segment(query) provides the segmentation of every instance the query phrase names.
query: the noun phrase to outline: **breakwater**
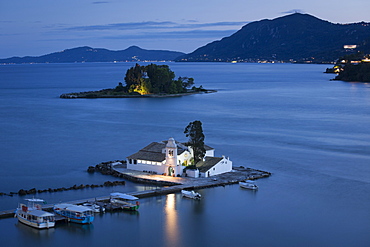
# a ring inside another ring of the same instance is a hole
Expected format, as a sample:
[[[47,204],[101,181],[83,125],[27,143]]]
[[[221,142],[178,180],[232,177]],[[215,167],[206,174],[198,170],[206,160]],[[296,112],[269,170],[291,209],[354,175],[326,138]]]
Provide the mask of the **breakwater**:
[[[34,188],[28,189],[21,189],[17,192],[10,192],[8,193],[0,192],[0,196],[9,196],[18,195],[23,196],[25,195],[49,192],[51,193],[54,192],[59,192],[73,190],[78,190],[87,188],[106,187],[116,186],[121,185],[125,185],[125,181],[107,181],[102,184],[85,184],[76,185],[76,184],[70,187],[53,188],[43,189],[38,189]]]

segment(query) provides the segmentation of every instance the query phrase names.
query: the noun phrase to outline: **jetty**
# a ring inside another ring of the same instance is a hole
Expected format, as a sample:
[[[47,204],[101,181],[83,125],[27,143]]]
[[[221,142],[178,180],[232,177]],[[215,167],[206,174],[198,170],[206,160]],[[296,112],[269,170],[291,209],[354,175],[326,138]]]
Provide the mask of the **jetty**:
[[[124,164],[120,164],[111,167],[113,176],[120,177],[135,182],[164,186],[156,189],[125,193],[140,198],[164,195],[174,193],[179,193],[183,190],[193,190],[235,184],[248,179],[252,180],[271,176],[271,173],[255,169],[242,167],[233,167],[233,171],[205,178],[177,177],[172,177],[127,169]],[[108,203],[111,196],[107,196],[90,198],[66,202],[72,204],[82,204],[88,201],[91,202],[97,202],[101,205]],[[10,210],[0,211],[0,218],[14,217],[14,210]],[[42,210],[51,211],[53,206],[52,204],[47,204],[42,207]]]

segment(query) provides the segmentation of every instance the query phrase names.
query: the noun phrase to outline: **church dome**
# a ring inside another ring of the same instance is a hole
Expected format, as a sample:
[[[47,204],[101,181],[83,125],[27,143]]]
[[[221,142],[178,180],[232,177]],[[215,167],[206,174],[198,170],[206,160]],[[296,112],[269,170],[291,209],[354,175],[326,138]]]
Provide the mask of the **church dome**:
[[[175,141],[174,138],[171,137],[171,139],[170,137],[166,146],[167,147],[172,148],[176,148],[177,146]]]

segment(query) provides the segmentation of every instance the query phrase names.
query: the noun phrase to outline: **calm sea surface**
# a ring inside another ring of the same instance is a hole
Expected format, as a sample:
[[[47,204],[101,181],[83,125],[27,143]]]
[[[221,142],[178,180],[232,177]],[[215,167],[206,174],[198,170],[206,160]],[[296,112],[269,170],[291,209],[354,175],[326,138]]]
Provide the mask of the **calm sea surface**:
[[[20,189],[70,187],[76,184],[100,184],[118,179],[100,174],[87,174],[87,167],[101,162],[122,159],[153,141],[161,141],[172,137],[180,141],[187,141],[183,131],[189,122],[196,120],[202,121],[207,144],[216,149],[216,156],[229,155],[235,166],[245,166],[272,172],[272,177],[258,180],[259,191],[255,192],[241,189],[236,185],[199,190],[203,197],[201,201],[186,200],[177,194],[142,199],[138,215],[121,212],[98,215],[92,225],[62,224],[51,230],[36,230],[19,223],[14,218],[0,219],[0,246],[184,246],[370,246],[370,84],[329,81],[335,76],[322,73],[328,65],[255,64],[197,63],[168,63],[177,76],[194,76],[196,84],[208,89],[217,89],[218,93],[172,98],[150,99],[60,99],[59,94],[111,88],[122,82],[126,71],[134,63],[87,63],[80,64],[7,65],[0,66],[0,192],[16,192]],[[50,203],[108,195],[112,191],[130,192],[153,187],[127,182],[126,186],[98,188],[36,195]],[[13,209],[26,197],[0,196],[0,210]]]

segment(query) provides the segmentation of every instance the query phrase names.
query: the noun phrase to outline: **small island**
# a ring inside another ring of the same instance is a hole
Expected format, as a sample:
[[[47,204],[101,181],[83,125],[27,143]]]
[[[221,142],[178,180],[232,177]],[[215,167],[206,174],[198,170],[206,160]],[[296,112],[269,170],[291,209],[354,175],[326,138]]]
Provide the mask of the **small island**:
[[[199,93],[209,93],[216,92],[216,90],[205,90],[202,86],[196,87],[194,85],[194,79],[190,77],[179,77],[175,80],[175,73],[171,71],[168,65],[162,65],[150,64],[146,66],[141,66],[138,64],[127,70],[125,78],[126,85],[124,86],[120,81],[115,88],[109,89],[104,89],[96,91],[81,92],[75,93],[69,93],[60,95],[60,98],[124,98],[147,97],[175,97],[189,95]]]

